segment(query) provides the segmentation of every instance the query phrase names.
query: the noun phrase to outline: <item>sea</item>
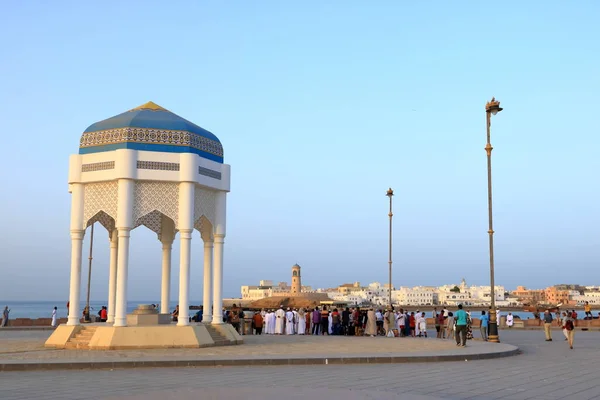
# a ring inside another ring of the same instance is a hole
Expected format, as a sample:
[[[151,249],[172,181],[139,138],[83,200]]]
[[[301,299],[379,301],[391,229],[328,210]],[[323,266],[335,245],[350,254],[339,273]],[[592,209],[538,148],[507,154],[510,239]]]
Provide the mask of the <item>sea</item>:
[[[58,314],[59,318],[67,317],[67,312],[66,301],[20,301],[0,300],[0,306],[3,310],[6,305],[10,310],[9,318],[29,318],[33,319],[42,318],[50,318],[54,307],[58,307]],[[127,305],[127,313],[131,313],[135,309],[141,304],[158,304],[158,300],[150,301],[145,301],[129,301]],[[106,301],[94,301],[90,300],[91,315],[97,314],[101,307],[107,305]],[[177,304],[176,300],[169,303],[169,310],[174,310]],[[81,313],[87,303],[83,301],[80,304]],[[201,302],[190,301],[190,305],[201,305]]]
[[[58,307],[58,317],[62,318],[67,316],[66,301],[14,301],[0,300],[0,307],[8,306],[10,310],[10,318],[29,318],[33,319],[40,318],[47,318],[51,317],[52,311],[55,306]],[[138,300],[136,301],[129,301],[127,305],[127,313],[131,313],[135,309],[141,304],[159,304],[157,300],[142,301]],[[104,301],[90,301],[91,315],[97,314],[101,307],[108,304]],[[535,318],[532,312],[511,311],[514,316],[523,320]],[[176,300],[169,303],[169,310],[174,310],[177,304]],[[190,305],[201,305],[202,301],[190,301]],[[85,300],[80,305],[81,312],[85,306]],[[501,316],[507,315],[507,312],[500,311]],[[432,311],[427,311],[425,315],[429,315]],[[474,312],[475,317],[480,313]]]

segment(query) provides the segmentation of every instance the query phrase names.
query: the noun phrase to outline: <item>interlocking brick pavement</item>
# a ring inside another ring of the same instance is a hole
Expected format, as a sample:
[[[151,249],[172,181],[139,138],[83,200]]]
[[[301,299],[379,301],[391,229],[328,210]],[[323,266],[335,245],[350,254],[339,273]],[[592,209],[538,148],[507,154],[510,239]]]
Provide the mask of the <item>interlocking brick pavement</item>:
[[[123,370],[12,372],[0,373],[0,396],[3,400],[26,399],[126,399],[130,400],[179,399],[259,399],[264,400],[279,399],[319,398],[352,400],[375,399],[507,399],[516,400],[539,399],[600,399],[600,370],[597,366],[600,354],[600,334],[596,332],[577,332],[574,351],[570,349],[557,333],[553,342],[544,342],[543,332],[529,331],[501,332],[502,341],[520,346],[523,353],[519,356],[480,361],[400,364],[384,365],[340,365],[306,366],[127,369]]]

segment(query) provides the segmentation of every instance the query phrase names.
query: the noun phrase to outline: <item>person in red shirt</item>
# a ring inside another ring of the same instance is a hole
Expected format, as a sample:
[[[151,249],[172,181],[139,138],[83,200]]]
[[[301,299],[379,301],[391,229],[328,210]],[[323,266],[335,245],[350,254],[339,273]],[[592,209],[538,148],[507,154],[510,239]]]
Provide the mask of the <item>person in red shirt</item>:
[[[258,312],[255,312],[255,313],[252,318],[256,336],[257,335],[261,335],[262,334],[263,324],[263,319],[262,315]]]
[[[409,318],[409,325],[411,329],[411,336],[414,337],[415,337],[416,332],[415,330],[416,326],[416,322],[414,314],[414,312],[412,312]]]
[[[437,332],[437,337],[441,339],[445,339],[445,331],[444,326],[445,322],[444,313],[442,312],[441,311],[438,315],[437,320],[438,318],[438,323],[436,327],[436,330],[439,326],[439,330]]]
[[[106,322],[107,318],[107,308],[106,306],[102,306],[102,308],[100,312],[100,322]]]

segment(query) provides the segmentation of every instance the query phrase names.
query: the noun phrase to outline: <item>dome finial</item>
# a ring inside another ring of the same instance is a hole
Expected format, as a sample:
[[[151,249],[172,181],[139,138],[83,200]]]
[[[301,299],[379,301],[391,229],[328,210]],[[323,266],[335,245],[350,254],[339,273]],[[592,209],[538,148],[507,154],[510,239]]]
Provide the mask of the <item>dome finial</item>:
[[[162,111],[169,111],[151,101],[148,102],[129,111],[139,110],[143,110]]]

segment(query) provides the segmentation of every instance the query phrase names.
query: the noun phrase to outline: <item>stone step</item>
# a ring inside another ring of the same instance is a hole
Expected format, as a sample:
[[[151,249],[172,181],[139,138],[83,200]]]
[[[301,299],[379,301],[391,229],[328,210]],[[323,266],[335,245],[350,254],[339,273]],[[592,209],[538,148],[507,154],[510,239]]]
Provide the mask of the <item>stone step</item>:
[[[213,327],[209,325],[206,325],[207,330],[209,334],[217,346],[222,346],[230,344],[230,342],[223,336]]]
[[[79,332],[75,335],[77,336],[80,336],[89,337],[93,336],[96,333],[93,331],[84,331],[83,332]]]
[[[79,332],[75,335],[77,336],[90,337],[94,335],[96,333],[94,332],[89,332],[85,331],[87,332]]]
[[[97,328],[98,327],[84,327],[68,341],[65,347],[67,349],[89,349],[89,343],[93,336]]]
[[[91,340],[93,336],[80,336],[76,335],[72,337],[71,340],[77,340],[82,341],[84,340],[89,342]]]
[[[76,343],[69,342],[65,345],[65,349],[89,349],[89,348],[88,344]]]
[[[89,342],[91,339],[92,338],[78,337],[74,337],[70,339],[70,342],[77,343],[89,343]]]

